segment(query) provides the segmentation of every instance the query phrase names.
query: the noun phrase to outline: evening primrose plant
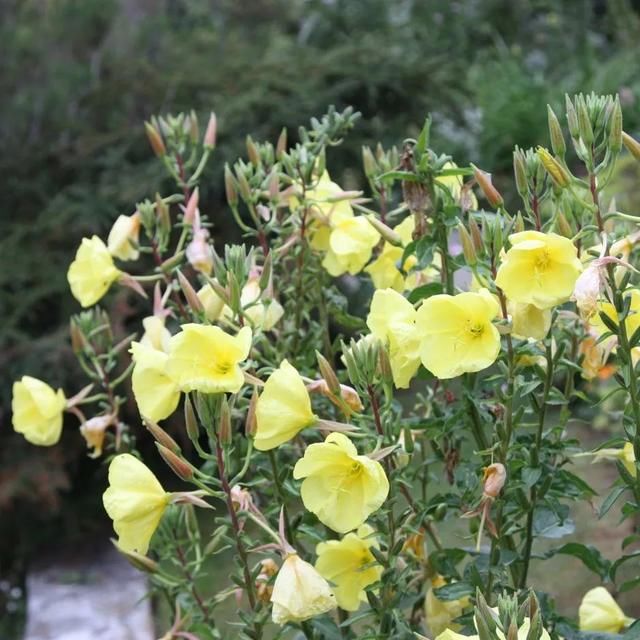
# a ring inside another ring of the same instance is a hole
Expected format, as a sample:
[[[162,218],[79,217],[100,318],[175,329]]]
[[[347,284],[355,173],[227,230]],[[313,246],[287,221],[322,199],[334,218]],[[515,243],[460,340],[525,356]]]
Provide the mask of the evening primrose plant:
[[[619,99],[611,96],[566,97],[566,131],[549,108],[549,147],[514,151],[514,185],[520,201],[507,204],[487,172],[431,149],[429,119],[416,138],[387,149],[379,145],[362,149],[366,190],[346,189],[327,161],[360,117],[350,109],[329,112],[299,130],[293,143],[284,129],[275,144],[246,139],[246,156],[223,168],[228,209],[213,216],[199,201],[203,171],[215,151],[217,120],[212,113],[202,135],[195,113],[153,118],[144,126],[154,153],[175,183],[175,192],[151,196],[117,219],[106,239],[84,238],[67,273],[71,292],[83,310],[70,321],[71,344],[89,384],[73,394],[26,375],[13,386],[13,426],[36,446],[56,446],[64,424],[78,427],[91,455],[106,467],[103,505],[113,524],[116,548],[135,566],[148,574],[151,593],[176,613],[165,638],[402,638],[524,640],[591,638],[593,633],[634,634],[638,625],[617,603],[617,593],[636,590],[640,510],[640,394],[637,371],[640,349],[636,216],[618,210],[608,189],[618,157],[627,151],[640,161],[640,143],[623,131]],[[573,538],[572,505],[588,500],[602,516],[624,500],[620,514],[634,526],[615,562]],[[581,560],[598,584],[568,618],[553,605],[564,584],[532,579],[531,564],[545,561],[551,575],[558,554]],[[572,436],[571,421],[584,405],[606,399],[599,382],[622,404],[608,440],[588,451]],[[112,291],[147,305],[132,335],[117,335],[107,309]],[[574,464],[579,458],[614,462],[620,475],[607,494],[599,497]],[[244,244],[214,246],[217,221],[229,214],[244,235]],[[155,441],[157,456],[141,455],[143,439]]]

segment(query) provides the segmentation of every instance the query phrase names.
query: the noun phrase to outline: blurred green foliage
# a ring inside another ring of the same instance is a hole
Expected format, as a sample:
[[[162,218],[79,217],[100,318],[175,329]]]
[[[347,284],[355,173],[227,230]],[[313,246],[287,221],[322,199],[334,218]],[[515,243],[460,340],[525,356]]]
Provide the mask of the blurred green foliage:
[[[218,239],[231,240],[235,232],[224,205],[222,164],[244,153],[244,136],[275,140],[283,124],[294,139],[296,127],[334,103],[339,109],[351,104],[364,115],[354,134],[328,160],[333,174],[346,188],[361,186],[360,145],[391,144],[417,132],[429,111],[434,116],[434,146],[496,173],[496,182],[510,170],[512,147],[546,139],[545,103],[562,113],[564,91],[620,92],[628,132],[640,129],[640,29],[637,0],[576,0],[564,3],[542,0],[223,0],[4,0],[0,5],[0,39],[2,46],[0,120],[0,318],[0,537],[10,549],[27,522],[37,522],[33,535],[21,540],[21,553],[27,554],[30,540],[49,535],[41,525],[60,507],[58,492],[66,490],[69,475],[96,468],[95,462],[78,462],[81,452],[60,445],[55,451],[37,450],[10,433],[10,382],[24,373],[40,376],[52,384],[76,390],[73,361],[66,344],[67,317],[78,309],[67,290],[66,270],[81,237],[95,232],[104,236],[118,213],[131,213],[135,203],[162,187],[162,169],[150,153],[141,122],[154,113],[195,109],[205,122],[210,109],[219,116],[219,147],[203,181],[202,208],[213,218]],[[66,530],[83,531],[73,515]],[[120,300],[124,315],[133,312]]]

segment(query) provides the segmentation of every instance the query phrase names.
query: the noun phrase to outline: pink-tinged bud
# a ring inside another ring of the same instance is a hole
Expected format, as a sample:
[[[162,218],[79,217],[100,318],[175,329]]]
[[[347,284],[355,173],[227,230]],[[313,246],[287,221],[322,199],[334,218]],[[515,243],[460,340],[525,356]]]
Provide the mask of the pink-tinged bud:
[[[207,149],[211,150],[215,148],[216,144],[217,136],[217,118],[215,113],[211,111],[210,115],[205,133],[203,142],[203,146]]]
[[[505,484],[507,475],[505,467],[500,463],[494,463],[485,468],[483,478],[483,493],[485,497],[494,498],[498,496]]]
[[[181,449],[174,439],[163,429],[157,424],[149,420],[145,419],[144,422],[146,428],[153,436],[156,441],[168,449],[175,453],[180,453]]]
[[[69,327],[70,333],[71,343],[72,349],[75,354],[82,352],[85,348],[87,344],[86,340],[82,331],[75,321],[71,318]]]
[[[188,481],[193,477],[194,471],[192,466],[188,462],[166,447],[157,442],[156,441],[156,446],[161,456],[165,462],[177,476],[183,480]]]
[[[80,432],[87,444],[87,447],[94,450],[88,456],[95,459],[100,456],[102,452],[106,431],[110,425],[114,424],[114,414],[97,416],[88,420],[80,426]]]
[[[282,154],[286,152],[287,144],[287,132],[286,128],[283,128],[278,138],[276,146],[276,158],[279,159]]]
[[[228,165],[225,165],[224,177],[225,183],[226,198],[229,205],[233,208],[237,206],[238,201],[238,197],[237,184],[235,179]]]
[[[260,155],[257,147],[251,136],[247,136],[246,140],[246,144],[247,152],[249,160],[254,166],[258,166],[260,163]]]
[[[473,244],[474,248],[477,252],[482,252],[484,245],[481,230],[474,217],[471,214],[469,217],[469,230]]]
[[[208,241],[209,234],[206,229],[199,229],[194,232],[192,240],[187,247],[186,252],[187,259],[194,269],[208,276],[212,273],[213,267],[213,251],[211,246]]]
[[[623,131],[622,134],[622,141],[624,145],[627,149],[633,156],[636,160],[640,161],[640,142],[636,141],[632,136]]]
[[[159,157],[163,157],[166,153],[166,148],[163,140],[161,135],[155,127],[149,122],[145,122],[144,124],[147,137],[154,153]]]
[[[192,193],[184,210],[183,220],[185,224],[193,225],[199,217],[197,214],[198,210],[199,198],[199,189],[196,187]]]
[[[231,489],[230,494],[234,510],[239,511],[248,511],[252,510],[253,504],[253,500],[250,492],[239,485],[234,485]]]
[[[495,208],[501,207],[504,201],[502,196],[494,186],[493,187],[491,176],[490,174],[481,170],[474,165],[471,165],[473,169],[475,179],[490,205]]]

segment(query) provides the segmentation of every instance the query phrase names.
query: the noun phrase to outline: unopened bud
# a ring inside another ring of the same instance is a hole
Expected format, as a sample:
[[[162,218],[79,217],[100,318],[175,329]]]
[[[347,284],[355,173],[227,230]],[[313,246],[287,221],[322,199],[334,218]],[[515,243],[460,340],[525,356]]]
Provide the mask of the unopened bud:
[[[520,212],[518,212],[514,220],[513,233],[517,233],[521,232],[525,230],[525,225],[524,220]]]
[[[247,136],[246,140],[246,144],[247,152],[249,160],[254,166],[258,166],[260,163],[260,155],[258,149],[251,136]]]
[[[619,153],[622,147],[623,140],[622,137],[622,129],[623,121],[622,112],[618,96],[616,96],[611,117],[611,121],[609,137],[609,144],[610,150],[614,153]]]
[[[199,437],[199,427],[197,418],[190,398],[188,394],[185,394],[184,409],[184,417],[186,430],[187,434],[191,441],[197,441]]]
[[[134,551],[126,551],[121,548],[116,540],[112,539],[112,543],[120,554],[122,554],[133,567],[141,571],[152,574],[157,573],[159,569],[159,564],[146,556]]]
[[[384,240],[394,246],[401,247],[403,244],[402,239],[399,234],[385,224],[374,215],[368,215],[366,218],[373,228],[381,235]]]
[[[579,128],[577,115],[573,104],[567,94],[565,94],[566,115],[569,131],[572,138],[577,139],[579,136]]]
[[[254,387],[254,390],[252,394],[247,412],[245,423],[245,435],[248,437],[253,437],[257,430],[257,423],[256,414],[257,402],[259,397],[257,392]]]
[[[198,118],[196,112],[192,109],[188,117],[189,131],[190,140],[194,145],[197,144],[199,137],[199,127]]]
[[[479,169],[479,168],[472,164],[475,179],[483,192],[487,200],[491,206],[497,209],[502,205],[504,201],[502,196],[492,184],[491,175]]]
[[[229,405],[225,397],[222,401],[220,409],[220,414],[217,432],[219,442],[224,446],[230,444],[232,441],[231,413]]]
[[[280,160],[280,156],[286,152],[287,144],[287,129],[283,128],[278,138],[276,145],[276,158]]]
[[[562,188],[567,187],[570,183],[570,176],[566,169],[550,154],[548,150],[542,147],[538,147],[536,151],[537,155],[545,169],[557,186]]]
[[[274,169],[269,176],[268,181],[268,189],[269,199],[273,202],[278,200],[279,196],[280,183],[280,179],[278,173]]]
[[[462,245],[463,253],[467,265],[472,267],[477,264],[477,256],[472,238],[467,230],[462,223],[458,223],[458,229],[459,237]]]
[[[378,350],[378,370],[381,377],[385,382],[386,384],[391,385],[393,381],[393,377],[389,355],[386,348],[382,347]]]
[[[567,219],[562,212],[558,212],[556,216],[556,227],[559,234],[567,238],[572,238],[574,234],[570,224]]]
[[[265,258],[261,274],[259,280],[259,287],[260,291],[264,291],[268,289],[271,283],[272,265],[272,253],[270,252]]]
[[[166,447],[156,441],[156,446],[161,456],[165,462],[177,476],[183,480],[188,481],[193,477],[194,471],[192,466],[188,462]]]
[[[233,208],[237,207],[238,199],[237,184],[233,175],[228,165],[225,165],[224,175],[225,185],[226,198],[229,205]]]
[[[205,133],[203,142],[203,146],[207,149],[211,150],[215,148],[216,144],[217,132],[217,119],[215,113],[211,112]]]
[[[499,495],[506,481],[506,470],[503,464],[499,463],[494,463],[485,468],[483,478],[483,493],[486,497],[495,498]]]
[[[192,311],[199,313],[204,312],[204,307],[194,288],[182,272],[178,270],[177,275],[180,287],[187,302]]]
[[[320,352],[316,351],[316,356],[320,372],[328,387],[331,393],[337,396],[340,396],[340,384],[334,369],[328,361]]]
[[[163,429],[156,423],[150,420],[144,419],[144,423],[146,428],[153,436],[156,441],[168,449],[175,453],[180,453],[181,449],[174,439]]]
[[[147,137],[154,153],[159,157],[163,157],[166,153],[166,148],[162,137],[156,128],[149,122],[145,122],[144,124]]]
[[[527,199],[529,189],[524,156],[523,152],[517,147],[513,155],[514,174],[515,176],[517,189],[519,194],[523,199]]]
[[[594,134],[585,99],[583,95],[578,95],[576,101],[576,108],[580,137],[584,143],[588,146],[594,141]]]
[[[251,197],[251,188],[248,181],[246,177],[240,168],[236,168],[236,180],[238,187],[239,193],[245,202],[250,202],[252,198]]]
[[[368,146],[362,146],[362,155],[364,171],[366,176],[370,177],[374,176],[377,172],[377,164],[371,150]]]
[[[562,158],[566,152],[566,145],[560,124],[556,115],[550,105],[547,105],[548,123],[551,146],[554,153]]]
[[[189,198],[186,207],[184,211],[183,220],[185,224],[193,225],[197,217],[197,213],[199,201],[199,189],[196,187]]]
[[[86,346],[86,340],[82,331],[77,324],[73,319],[71,319],[69,329],[72,349],[75,354],[82,352]]]
[[[484,246],[483,244],[482,235],[481,231],[474,216],[470,214],[469,219],[469,229],[473,245],[477,253],[481,252]]]
[[[622,141],[624,145],[627,149],[633,156],[636,160],[640,161],[640,143],[627,133],[623,131],[622,136]]]

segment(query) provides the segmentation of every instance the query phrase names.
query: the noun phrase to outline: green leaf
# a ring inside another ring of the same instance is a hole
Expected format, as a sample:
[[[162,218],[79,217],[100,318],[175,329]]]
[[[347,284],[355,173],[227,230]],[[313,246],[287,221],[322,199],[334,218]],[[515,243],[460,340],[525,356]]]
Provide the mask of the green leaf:
[[[411,291],[408,297],[409,302],[413,304],[423,299],[425,299],[435,295],[441,294],[443,290],[442,284],[435,282],[422,285]]]
[[[611,565],[610,561],[603,557],[598,549],[590,545],[586,545],[575,542],[569,542],[556,549],[552,549],[546,556],[548,558],[558,554],[569,555],[580,559],[585,566],[604,580],[608,575],[610,571]]]
[[[611,565],[610,574],[612,580],[615,581],[617,571],[621,565],[631,559],[638,558],[640,557],[640,551],[637,551],[630,554],[624,555],[618,559]]]
[[[539,467],[534,468],[532,467],[526,467],[522,469],[522,480],[526,487],[529,488],[536,484],[540,477],[542,473],[542,469]]]
[[[475,590],[471,584],[467,582],[461,581],[459,582],[454,582],[434,590],[434,594],[439,600],[447,601],[456,600],[473,594]]]
[[[626,486],[618,486],[613,489],[605,499],[600,507],[598,514],[598,517],[601,518],[607,513],[626,489]]]
[[[563,518],[557,513],[548,507],[538,507],[534,513],[533,526],[534,534],[538,537],[542,537],[556,539],[573,533],[575,529],[575,525],[569,517]]]

